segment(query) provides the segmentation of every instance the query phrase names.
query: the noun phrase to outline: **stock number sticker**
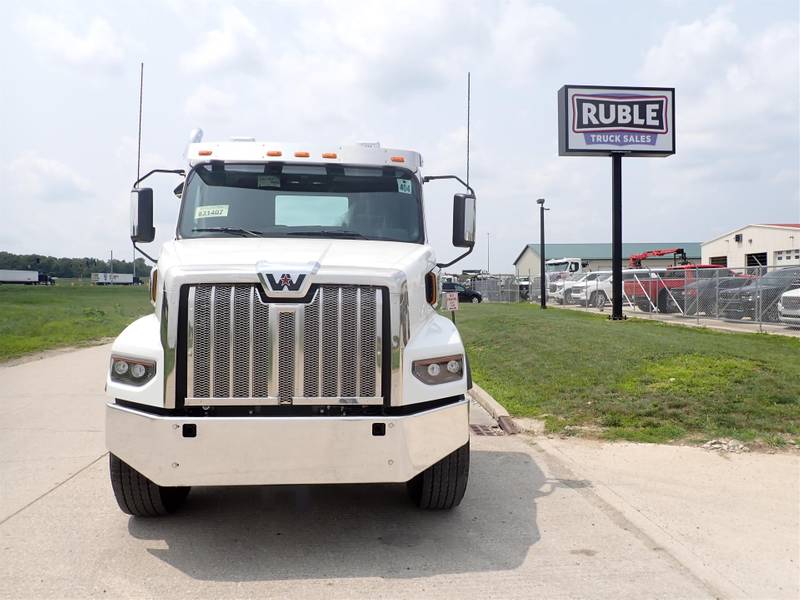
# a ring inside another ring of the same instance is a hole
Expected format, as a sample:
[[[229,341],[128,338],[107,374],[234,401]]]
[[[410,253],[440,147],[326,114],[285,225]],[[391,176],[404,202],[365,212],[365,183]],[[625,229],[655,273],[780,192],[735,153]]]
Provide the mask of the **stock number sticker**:
[[[195,219],[219,217],[227,217],[229,205],[207,205],[205,206],[197,206],[195,212]]]

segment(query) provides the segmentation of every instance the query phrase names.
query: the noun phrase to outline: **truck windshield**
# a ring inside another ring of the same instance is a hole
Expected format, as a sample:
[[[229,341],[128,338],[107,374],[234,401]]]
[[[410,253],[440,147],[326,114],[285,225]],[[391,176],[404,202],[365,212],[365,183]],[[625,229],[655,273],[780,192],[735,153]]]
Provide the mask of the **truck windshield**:
[[[557,263],[545,263],[545,272],[560,272],[567,271],[570,263],[564,262]]]
[[[225,236],[358,238],[418,243],[424,242],[419,181],[409,170],[395,167],[352,167],[340,165],[288,165],[279,163],[243,164],[214,162],[197,166],[189,175],[182,197],[182,205],[178,228],[179,238]]]

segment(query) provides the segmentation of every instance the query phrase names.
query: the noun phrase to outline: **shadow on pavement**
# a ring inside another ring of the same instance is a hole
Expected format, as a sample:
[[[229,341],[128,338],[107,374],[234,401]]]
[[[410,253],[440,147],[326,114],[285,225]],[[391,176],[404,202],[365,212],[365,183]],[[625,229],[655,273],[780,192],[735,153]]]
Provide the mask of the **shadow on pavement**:
[[[167,549],[149,548],[150,554],[198,580],[235,581],[312,578],[371,577],[402,578],[440,574],[513,569],[523,562],[530,547],[539,540],[535,500],[562,485],[546,479],[538,467],[526,453],[472,451],[470,483],[463,503],[451,512],[426,512],[415,509],[407,498],[404,485],[267,486],[193,489],[183,511],[169,518],[153,520],[130,518],[128,528],[133,537],[167,544]]]

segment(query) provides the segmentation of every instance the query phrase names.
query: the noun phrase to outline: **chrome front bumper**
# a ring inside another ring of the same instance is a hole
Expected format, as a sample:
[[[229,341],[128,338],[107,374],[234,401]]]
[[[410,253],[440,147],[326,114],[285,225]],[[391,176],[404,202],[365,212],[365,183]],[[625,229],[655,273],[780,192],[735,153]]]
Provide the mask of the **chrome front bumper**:
[[[783,309],[779,311],[779,320],[783,323],[796,326],[800,325],[800,311]]]
[[[163,486],[362,483],[405,482],[467,442],[469,437],[468,400],[405,416],[379,417],[173,417],[155,415],[108,403],[106,410],[106,444],[110,452],[156,483]],[[385,435],[373,435],[373,427],[376,423],[385,425]],[[194,426],[196,437],[185,437],[193,429],[184,425]]]

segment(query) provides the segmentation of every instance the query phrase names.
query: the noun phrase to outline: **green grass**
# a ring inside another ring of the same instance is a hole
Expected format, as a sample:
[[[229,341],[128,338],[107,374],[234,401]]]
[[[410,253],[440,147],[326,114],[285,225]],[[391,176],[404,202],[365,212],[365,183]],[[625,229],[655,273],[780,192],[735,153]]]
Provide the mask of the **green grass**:
[[[56,286],[32,286],[0,285],[0,361],[51,348],[79,345],[118,334],[129,323],[152,310],[149,303],[147,286],[94,286],[71,280],[60,280]]]
[[[585,432],[610,439],[658,442],[727,436],[779,446],[800,433],[800,339],[760,334],[733,334],[632,319],[624,322],[611,322],[606,317],[556,309],[543,311],[533,305],[483,304],[462,306],[456,319],[466,343],[474,379],[514,415],[542,418],[548,431]]]

